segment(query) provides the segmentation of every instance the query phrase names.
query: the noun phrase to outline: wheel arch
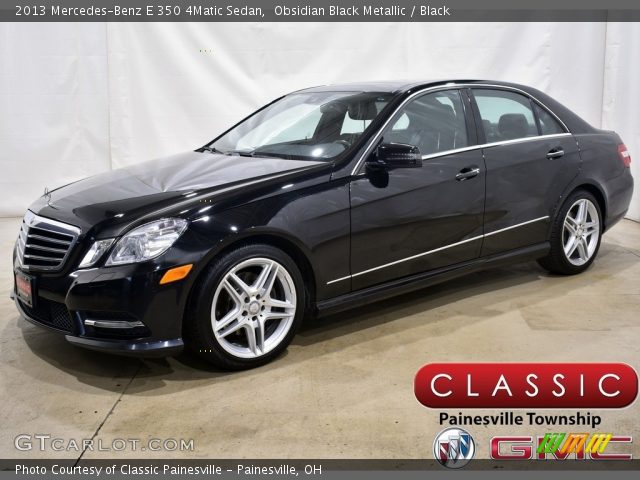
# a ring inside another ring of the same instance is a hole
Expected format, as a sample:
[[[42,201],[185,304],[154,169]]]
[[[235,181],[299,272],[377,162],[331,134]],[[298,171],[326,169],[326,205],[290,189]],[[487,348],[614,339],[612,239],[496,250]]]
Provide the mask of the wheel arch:
[[[315,304],[316,286],[315,272],[308,254],[298,243],[284,235],[273,231],[258,231],[253,233],[243,235],[241,234],[224,242],[212,251],[202,260],[203,264],[192,283],[185,306],[185,310],[190,308],[192,301],[192,297],[201,277],[206,274],[208,266],[218,258],[223,255],[229,252],[246,245],[260,244],[272,246],[281,250],[292,258],[299,268],[308,294],[308,305],[310,312]]]
[[[272,246],[281,250],[292,257],[300,269],[303,279],[308,290],[310,303],[315,301],[316,282],[314,269],[308,255],[298,243],[287,237],[271,232],[261,232],[242,237],[226,245],[217,255],[223,254],[240,246],[250,244],[264,244]]]
[[[604,193],[601,188],[597,184],[589,182],[584,182],[574,187],[569,193],[569,195],[573,194],[576,190],[584,190],[592,194],[596,199],[601,212],[602,217],[603,229],[603,234],[606,229],[607,225],[607,206],[606,197]]]

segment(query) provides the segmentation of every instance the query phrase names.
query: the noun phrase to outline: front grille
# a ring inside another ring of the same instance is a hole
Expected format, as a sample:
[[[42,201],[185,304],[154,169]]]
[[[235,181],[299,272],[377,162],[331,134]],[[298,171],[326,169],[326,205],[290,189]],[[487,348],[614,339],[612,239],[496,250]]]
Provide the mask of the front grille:
[[[18,256],[21,264],[26,270],[37,271],[53,271],[61,269],[80,233],[80,229],[74,226],[42,217],[27,211],[22,223],[18,239]]]
[[[57,329],[70,333],[74,330],[74,323],[71,315],[67,309],[65,304],[39,297],[36,301],[36,305],[33,308],[20,301],[20,306],[28,316],[38,322]]]

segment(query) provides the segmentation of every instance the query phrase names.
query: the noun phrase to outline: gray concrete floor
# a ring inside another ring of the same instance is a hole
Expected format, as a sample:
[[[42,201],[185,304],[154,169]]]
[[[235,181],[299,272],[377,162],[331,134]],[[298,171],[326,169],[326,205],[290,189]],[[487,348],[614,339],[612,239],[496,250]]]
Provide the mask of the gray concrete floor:
[[[414,374],[424,363],[439,361],[621,361],[639,367],[640,339],[640,224],[624,220],[605,236],[598,259],[587,273],[573,277],[553,277],[532,263],[477,273],[467,277],[305,326],[283,357],[262,369],[232,374],[217,372],[189,357],[143,360],[110,356],[75,348],[56,335],[22,321],[7,295],[13,284],[9,258],[20,220],[0,219],[0,292],[0,388],[0,456],[4,458],[79,458],[78,451],[51,453],[15,451],[14,438],[20,434],[44,434],[75,440],[94,438],[109,446],[115,438],[194,438],[194,452],[144,452],[148,457],[256,458],[431,458],[431,444],[440,428],[435,411],[424,408],[415,399],[412,386]],[[640,406],[638,402],[622,411],[593,411],[604,416],[600,431],[638,435]],[[544,434],[544,428],[524,427],[468,427],[477,440],[478,457],[487,458],[489,437],[498,434]],[[86,451],[83,458],[114,458],[113,452]],[[128,450],[117,457],[141,457],[142,453]],[[637,441],[631,449],[637,459],[640,449]]]

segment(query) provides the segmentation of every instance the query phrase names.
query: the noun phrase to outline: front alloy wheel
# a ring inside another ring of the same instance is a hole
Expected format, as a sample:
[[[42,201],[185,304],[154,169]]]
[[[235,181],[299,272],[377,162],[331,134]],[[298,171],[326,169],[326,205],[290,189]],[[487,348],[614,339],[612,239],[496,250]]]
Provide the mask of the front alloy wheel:
[[[296,311],[296,289],[292,277],[282,265],[276,261],[266,258],[253,258],[237,264],[226,274],[218,285],[212,303],[211,316],[212,326],[215,337],[223,349],[232,355],[242,358],[255,358],[270,352],[280,344],[291,328]]]
[[[248,369],[265,364],[284,351],[293,338],[306,312],[308,295],[301,273],[295,261],[283,251],[270,245],[258,244],[248,244],[216,257],[199,278],[191,296],[185,320],[185,343],[194,353],[219,367],[230,370]]]

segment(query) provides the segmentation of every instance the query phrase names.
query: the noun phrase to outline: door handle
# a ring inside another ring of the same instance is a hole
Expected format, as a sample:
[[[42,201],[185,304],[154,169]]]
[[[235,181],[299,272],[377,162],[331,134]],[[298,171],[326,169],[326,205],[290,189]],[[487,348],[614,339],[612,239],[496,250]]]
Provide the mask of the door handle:
[[[556,147],[548,152],[545,156],[549,159],[553,159],[562,157],[564,154],[564,150],[560,147]]]
[[[480,173],[480,168],[479,168],[475,166],[470,166],[472,167],[468,167],[464,168],[457,173],[455,178],[459,181],[464,181],[464,180],[472,178],[476,176]]]

